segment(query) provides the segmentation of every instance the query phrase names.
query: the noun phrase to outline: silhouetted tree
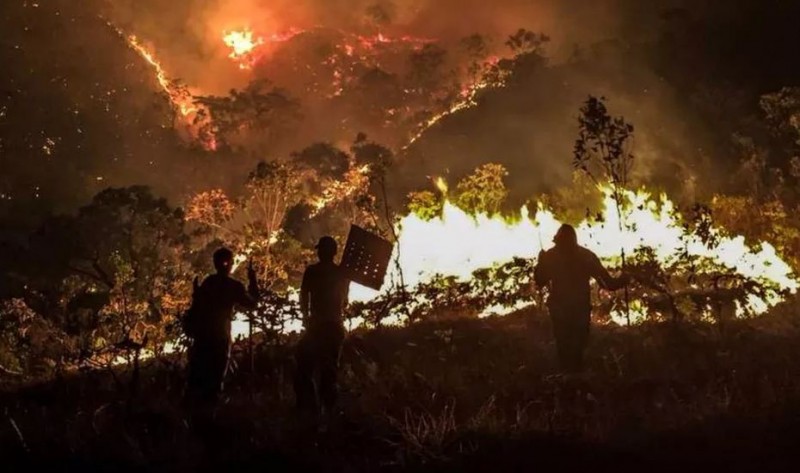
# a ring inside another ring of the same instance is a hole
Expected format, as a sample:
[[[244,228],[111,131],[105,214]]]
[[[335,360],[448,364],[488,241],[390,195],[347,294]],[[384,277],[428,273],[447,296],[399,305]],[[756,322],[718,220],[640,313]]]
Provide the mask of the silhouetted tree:
[[[410,71],[408,77],[409,87],[417,94],[426,94],[436,89],[442,77],[447,51],[437,44],[427,43],[420,50],[412,52],[409,58],[410,66]]]
[[[296,162],[262,161],[250,173],[245,183],[242,195],[236,199],[231,199],[219,189],[199,193],[192,197],[187,207],[187,219],[211,231],[214,236],[232,248],[239,258],[248,255],[259,263],[257,267],[262,288],[285,288],[290,280],[296,277],[302,268],[302,261],[298,261],[298,254],[302,254],[292,236],[283,231],[290,211],[299,205],[307,204],[310,200],[315,174],[310,168]]]
[[[55,216],[47,220],[31,237],[20,264],[10,269],[16,279],[24,283],[17,293],[5,295],[17,298],[36,315],[46,320],[52,345],[61,347],[60,358],[53,361],[57,365],[66,362],[89,363],[110,363],[120,356],[136,361],[144,350],[160,352],[167,341],[174,341],[177,335],[172,323],[189,298],[191,269],[184,258],[189,251],[189,239],[184,230],[183,212],[169,206],[166,200],[154,196],[146,187],[134,186],[126,188],[109,188],[97,194],[91,203],[81,208],[76,214]]]
[[[196,122],[201,126],[200,133],[205,140],[216,139],[221,145],[267,154],[291,132],[300,121],[300,107],[297,101],[290,97],[286,91],[272,86],[267,80],[255,80],[242,90],[231,90],[229,96],[201,96],[196,98],[196,102],[204,106],[199,113]],[[211,119],[206,118],[206,114],[210,114]]]
[[[607,110],[604,97],[598,98],[590,96],[580,109],[579,121],[579,134],[574,146],[573,166],[587,174],[596,182],[599,178],[610,186],[619,218],[620,231],[627,229],[624,192],[628,187],[633,157],[630,151],[630,140],[633,136],[634,127],[621,117],[611,117]],[[630,325],[629,300],[627,286],[625,292],[626,316]],[[625,267],[625,253],[623,248],[621,254],[623,267]]]
[[[517,32],[512,35],[510,35],[505,43],[515,55],[519,55],[535,53],[537,54],[541,53],[543,45],[549,42],[550,38],[546,35],[533,32],[524,28],[520,28]]]
[[[297,162],[315,171],[318,176],[325,178],[342,179],[350,167],[350,160],[348,154],[329,143],[320,142],[311,145],[298,152],[291,153],[292,158]]]

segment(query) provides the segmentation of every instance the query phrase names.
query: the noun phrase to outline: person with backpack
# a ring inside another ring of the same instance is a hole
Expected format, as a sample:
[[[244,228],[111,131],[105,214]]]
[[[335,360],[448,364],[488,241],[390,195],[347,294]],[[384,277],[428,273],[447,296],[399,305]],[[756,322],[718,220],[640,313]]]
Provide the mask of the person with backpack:
[[[255,309],[260,295],[252,262],[248,264],[248,286],[247,291],[242,283],[230,277],[233,265],[233,253],[227,248],[222,247],[214,252],[213,259],[216,274],[210,275],[199,286],[195,280],[192,304],[184,319],[184,329],[188,337],[192,340],[188,353],[188,372],[186,394],[187,401],[191,407],[206,410],[214,408],[222,391],[224,379],[228,366],[231,344],[231,323],[235,314],[235,308],[250,310]]]

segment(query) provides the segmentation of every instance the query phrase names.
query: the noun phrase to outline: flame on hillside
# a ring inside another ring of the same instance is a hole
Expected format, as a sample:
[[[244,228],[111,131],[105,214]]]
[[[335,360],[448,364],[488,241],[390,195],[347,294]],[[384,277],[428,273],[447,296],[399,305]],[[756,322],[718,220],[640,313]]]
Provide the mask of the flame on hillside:
[[[366,164],[358,167],[353,166],[346,172],[342,180],[332,180],[325,185],[322,195],[312,201],[313,210],[312,215],[313,217],[330,205],[341,201],[351,196],[366,186],[368,183],[369,164]]]
[[[663,195],[656,199],[646,191],[625,191],[626,225],[621,226],[610,188],[604,185],[603,213],[606,219],[601,223],[585,221],[576,226],[580,243],[597,254],[608,267],[620,267],[622,250],[630,255],[643,244],[652,248],[659,263],[667,265],[679,258],[682,252],[703,262],[720,266],[737,275],[758,281],[767,288],[760,296],[749,295],[745,304],[736,306],[737,315],[762,313],[782,301],[784,292],[794,293],[798,287],[798,282],[791,268],[769,243],[763,242],[751,247],[742,236],[727,237],[718,229],[712,230],[719,243],[710,249],[701,239],[684,228],[683,219],[669,199]],[[436,275],[453,276],[467,281],[475,270],[496,266],[518,258],[534,259],[541,250],[549,248],[560,223],[551,210],[540,207],[533,217],[525,206],[521,209],[519,218],[511,220],[499,215],[471,215],[445,200],[441,216],[428,221],[414,214],[406,215],[398,225],[400,254],[399,261],[406,284],[410,287],[429,280]],[[350,292],[354,300],[367,301],[377,296],[377,292],[355,285]],[[632,321],[646,317],[646,308],[635,300],[631,305]],[[612,321],[621,322],[626,317],[618,312],[611,312]],[[439,189],[447,190],[444,181],[438,180]],[[386,278],[397,280],[396,274]]]
[[[248,69],[253,65],[247,61],[242,60],[249,57],[255,48],[264,43],[262,38],[253,39],[253,32],[248,29],[238,31],[233,31],[228,33],[223,36],[223,41],[231,50],[229,57],[239,63],[239,67],[243,69]]]
[[[454,102],[445,110],[435,114],[422,123],[403,148],[405,150],[413,144],[424,134],[443,119],[460,111],[472,108],[478,105],[477,98],[480,92],[486,89],[504,87],[505,83],[503,79],[490,80],[482,73],[481,77],[463,86],[460,93]],[[499,61],[499,57],[491,57],[482,67],[487,70]]]
[[[216,140],[212,135],[201,139],[197,130],[202,127],[204,122],[211,120],[207,110],[203,110],[204,114],[200,115],[201,107],[195,103],[194,98],[186,88],[180,87],[178,83],[170,79],[161,64],[152,52],[142,45],[136,36],[130,35],[128,39],[128,43],[132,49],[138,53],[154,70],[157,82],[170,101],[184,127],[197,139],[206,150],[214,150],[217,146]],[[198,124],[198,116],[202,117]]]
[[[750,247],[742,236],[725,236],[720,229],[711,229],[719,243],[711,248],[698,236],[686,230],[683,218],[671,201],[663,194],[656,198],[646,190],[624,191],[626,225],[621,227],[610,187],[602,186],[603,198],[602,209],[605,219],[601,223],[585,221],[576,226],[580,244],[595,252],[609,268],[620,268],[622,251],[631,256],[642,245],[652,248],[659,263],[667,266],[685,253],[702,264],[723,266],[727,271],[762,283],[765,290],[758,295],[750,294],[744,304],[736,304],[736,316],[762,314],[782,301],[786,293],[795,293],[799,285],[793,270],[778,254],[772,244],[761,242]],[[523,206],[517,219],[509,219],[500,215],[470,214],[445,199],[440,217],[426,220],[412,213],[402,218],[397,227],[399,244],[399,262],[407,288],[412,288],[437,276],[453,276],[462,281],[469,280],[476,270],[498,266],[518,258],[535,259],[539,252],[552,246],[552,240],[561,223],[550,209],[540,206],[534,216]],[[369,301],[388,290],[400,278],[396,272],[388,275],[382,291],[375,291],[353,283],[350,290],[351,301]],[[648,318],[648,310],[643,301],[635,299],[630,302],[630,316],[633,324]],[[532,304],[521,301],[509,307],[481,307],[482,315],[506,314]],[[233,337],[248,336],[249,326],[245,314],[238,314],[231,328]],[[612,321],[621,325],[627,320],[621,309],[610,312]],[[383,323],[399,323],[403,320],[399,314],[392,314]],[[447,193],[447,183],[440,178],[434,182],[443,193]],[[298,331],[302,328],[298,320],[287,324],[289,331]],[[349,328],[358,327],[358,319]],[[398,258],[397,247],[393,258]]]
[[[386,57],[394,57],[399,53],[411,50],[418,50],[428,44],[436,43],[437,39],[407,35],[390,36],[381,32],[373,35],[365,35],[339,30],[331,30],[339,36],[332,53],[322,62],[331,68],[332,79],[327,97],[332,98],[342,95],[350,86],[357,83],[363,69],[371,67],[381,67]],[[152,49],[145,46],[138,37],[130,35],[126,37],[128,43],[154,70],[156,81],[170,101],[184,129],[207,150],[216,150],[217,138],[213,135],[210,111],[195,101],[193,93],[170,77]],[[290,27],[279,33],[262,34],[248,27],[223,31],[219,37],[228,50],[227,57],[243,71],[250,71],[268,59],[277,46],[309,31],[298,27]],[[482,72],[465,82],[460,91],[454,93],[445,107],[417,124],[403,149],[414,143],[429,129],[448,116],[477,105],[477,98],[481,90],[504,86],[502,79],[489,79],[486,72],[500,60],[497,56],[488,57],[481,67]],[[386,115],[395,117],[403,111],[398,109],[388,109]],[[411,115],[410,109],[404,112]]]
[[[304,32],[304,30],[297,28],[290,28],[286,31],[282,33],[274,33],[268,36],[257,36],[250,28],[243,28],[243,29],[224,32],[222,39],[224,43],[230,50],[228,57],[238,64],[239,68],[245,70],[252,69],[255,64],[262,59],[265,52],[262,48],[267,44],[282,43],[287,41]]]

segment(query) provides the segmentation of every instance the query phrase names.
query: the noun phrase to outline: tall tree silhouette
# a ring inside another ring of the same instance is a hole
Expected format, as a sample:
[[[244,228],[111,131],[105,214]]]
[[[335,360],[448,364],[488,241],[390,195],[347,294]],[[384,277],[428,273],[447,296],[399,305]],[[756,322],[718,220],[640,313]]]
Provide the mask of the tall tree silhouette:
[[[574,146],[573,166],[586,174],[597,183],[598,177],[610,185],[617,212],[620,232],[627,227],[624,200],[624,192],[628,186],[630,173],[634,158],[630,151],[631,140],[635,128],[622,117],[613,117],[609,115],[605,102],[605,97],[590,96],[584,103],[580,110],[579,120],[579,134]],[[626,286],[625,291],[625,306],[627,322],[630,326],[629,294]],[[621,254],[623,269],[626,264],[626,255],[623,247]]]

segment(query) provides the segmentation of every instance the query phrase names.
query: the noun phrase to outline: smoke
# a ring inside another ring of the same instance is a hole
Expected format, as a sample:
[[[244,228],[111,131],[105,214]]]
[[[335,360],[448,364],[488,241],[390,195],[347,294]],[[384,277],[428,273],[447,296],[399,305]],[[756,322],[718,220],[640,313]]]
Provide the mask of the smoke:
[[[615,14],[608,5],[615,2],[585,2],[574,0],[503,0],[497,3],[477,0],[190,0],[179,2],[166,2],[159,0],[107,0],[107,14],[113,22],[151,42],[174,75],[208,93],[223,93],[233,86],[239,86],[249,78],[225,60],[228,51],[221,42],[223,32],[245,28],[267,35],[297,28],[305,30],[332,29],[363,35],[382,33],[390,36],[409,35],[434,39],[444,44],[452,44],[465,37],[477,33],[493,39],[491,47],[501,51],[506,37],[520,27],[551,35],[556,51],[568,51],[572,44],[594,42],[613,30]]]
[[[37,9],[15,6],[22,13],[3,17],[19,49],[7,48],[6,62],[17,70],[3,89],[10,91],[4,125],[21,119],[15,114],[30,97],[58,95],[58,102],[42,100],[40,117],[59,118],[58,129],[36,130],[42,118],[26,119],[25,132],[11,125],[6,144],[15,136],[33,137],[15,150],[6,146],[6,159],[15,161],[1,190],[5,195],[24,176],[25,187],[58,199],[80,187],[88,192],[105,185],[153,184],[158,192],[179,200],[194,189],[232,186],[241,181],[257,160],[283,157],[321,140],[346,149],[360,131],[400,154],[389,184],[398,196],[427,185],[430,176],[444,175],[454,181],[485,161],[501,162],[509,168],[513,195],[520,201],[571,180],[571,151],[577,130],[577,110],[589,94],[607,97],[611,114],[623,116],[635,126],[636,180],[666,187],[671,193],[695,198],[693,182],[702,182],[704,192],[712,192],[727,173],[716,169],[736,161],[728,153],[726,138],[753,114],[758,95],[798,80],[792,48],[774,46],[797,44],[798,29],[790,24],[797,7],[768,10],[755,0],[720,5],[716,2],[609,0],[590,2],[579,0],[259,0],[99,0],[78,3],[56,0]],[[175,143],[161,109],[168,107],[145,66],[104,21],[132,35],[153,52],[171,78],[182,81],[193,95],[227,96],[231,89],[242,89],[255,80],[267,79],[298,104],[301,118],[297,126],[275,135],[259,129],[244,142],[257,144],[242,150],[203,153]],[[473,67],[513,56],[505,40],[520,28],[549,35],[541,63],[517,66],[503,88],[487,88],[475,96],[475,103],[439,120],[409,147],[409,141],[431,117],[449,109],[476,77]],[[291,31],[303,31],[286,41],[262,43],[253,69],[240,69],[222,40],[224,33],[246,28],[263,39]],[[25,162],[32,149],[53,165],[34,167]],[[80,113],[51,114],[53,102]],[[31,32],[54,32],[48,41],[39,41]],[[713,99],[736,91],[739,102]],[[24,71],[36,71],[37,83],[25,77]],[[24,94],[15,93],[21,83],[31,84]],[[185,176],[178,186],[169,176]],[[66,177],[73,169],[82,179]],[[59,144],[51,152],[48,138]]]
[[[421,142],[408,150],[407,166],[396,176],[401,193],[423,184],[428,176],[449,172],[458,177],[484,161],[498,161],[511,168],[511,183],[521,197],[570,180],[570,149],[575,136],[576,112],[588,94],[609,96],[611,109],[637,125],[636,148],[639,159],[638,176],[643,180],[681,181],[696,170],[697,146],[689,142],[699,134],[686,129],[690,119],[675,105],[681,98],[653,72],[631,55],[617,54],[627,46],[614,38],[624,29],[631,39],[645,37],[669,2],[643,9],[637,2],[558,0],[485,2],[476,0],[337,0],[270,1],[256,0],[196,0],[164,4],[155,0],[119,0],[109,4],[111,17],[151,42],[170,72],[185,81],[196,94],[225,94],[231,88],[241,88],[255,78],[268,79],[302,102],[304,119],[296,134],[273,151],[279,155],[320,140],[346,146],[359,130],[399,150],[407,141],[410,130],[375,125],[382,118],[364,111],[374,99],[357,80],[369,67],[349,64],[345,66],[355,78],[351,88],[335,100],[329,100],[333,92],[325,87],[331,82],[332,52],[351,36],[382,34],[389,38],[409,36],[432,41],[446,50],[444,69],[457,71],[454,80],[462,80],[467,58],[458,52],[462,38],[477,34],[486,40],[485,56],[511,54],[503,42],[520,27],[550,36],[544,52],[550,65],[500,92],[485,94],[477,108],[446,119],[427,133]],[[308,32],[285,44],[264,46],[256,69],[242,72],[227,56],[229,51],[221,41],[224,32],[246,28],[264,36],[296,29]],[[397,51],[384,47],[368,66],[382,68],[396,81],[408,76],[411,47]],[[384,108],[407,106],[407,96],[394,103],[380,96]],[[580,49],[591,61],[575,60]]]

